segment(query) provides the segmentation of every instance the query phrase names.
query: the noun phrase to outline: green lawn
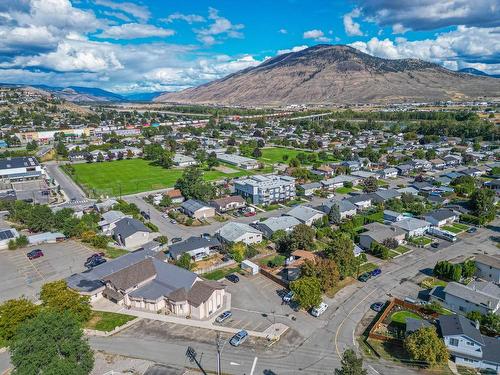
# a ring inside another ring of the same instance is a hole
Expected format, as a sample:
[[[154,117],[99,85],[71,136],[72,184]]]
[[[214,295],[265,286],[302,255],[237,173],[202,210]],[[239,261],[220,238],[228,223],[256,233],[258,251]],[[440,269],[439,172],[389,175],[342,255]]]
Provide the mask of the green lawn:
[[[220,269],[207,273],[201,275],[201,278],[202,277],[208,280],[219,280],[230,274],[239,272],[240,271],[240,267],[231,267],[229,268],[224,268]]]
[[[359,267],[359,275],[360,275],[366,272],[370,272],[379,267],[377,265],[373,263],[368,262],[366,263],[365,263]]]
[[[165,169],[159,166],[154,165],[149,161],[141,159],[131,159],[118,161],[95,163],[90,163],[72,164],[75,172],[72,178],[90,194],[115,196],[165,188],[174,186],[175,182],[182,176],[183,169]],[[207,181],[210,181],[243,176],[250,173],[239,170],[237,172],[228,174],[215,170],[204,172],[204,176]]]
[[[443,229],[450,232],[455,234],[459,234],[459,233],[463,232],[463,230],[454,226],[448,225],[447,226],[443,226],[442,229]]]
[[[106,248],[108,249],[99,249],[97,250],[102,251],[105,253],[105,257],[112,259],[114,259],[126,254],[130,252],[128,251],[123,249],[111,247]]]
[[[416,245],[426,246],[432,243],[432,240],[429,238],[424,236],[420,236],[418,237],[414,237],[410,239],[410,242]]]
[[[428,277],[423,280],[422,281],[420,284],[421,287],[426,289],[430,289],[436,286],[440,286],[445,287],[447,284],[447,282],[434,277]]]
[[[463,231],[465,231],[470,228],[469,226],[461,223],[456,223],[456,222],[452,224],[452,226]]]
[[[97,311],[93,311],[90,320],[86,323],[86,328],[100,331],[107,332],[111,331],[115,328],[121,326],[135,318],[135,316],[128,315],[109,312]]]
[[[269,163],[273,164],[280,163],[286,163],[290,160],[296,157],[299,153],[303,153],[307,155],[311,154],[314,152],[286,148],[282,147],[275,147],[271,148],[265,148],[261,149],[262,155],[259,160]],[[329,159],[324,161],[337,161],[329,153]],[[288,155],[287,162],[283,161],[283,155]]]
[[[404,254],[409,251],[410,251],[410,249],[404,246],[401,245],[399,246],[394,250],[402,254]]]
[[[335,192],[339,194],[348,194],[354,191],[353,188],[345,187],[342,187],[335,189]]]
[[[422,318],[417,314],[410,311],[399,311],[394,313],[393,313],[391,317],[391,321],[396,323],[405,324],[406,322],[406,318],[412,318],[422,320]]]
[[[391,259],[401,254],[393,250],[389,249],[389,258],[391,258]]]

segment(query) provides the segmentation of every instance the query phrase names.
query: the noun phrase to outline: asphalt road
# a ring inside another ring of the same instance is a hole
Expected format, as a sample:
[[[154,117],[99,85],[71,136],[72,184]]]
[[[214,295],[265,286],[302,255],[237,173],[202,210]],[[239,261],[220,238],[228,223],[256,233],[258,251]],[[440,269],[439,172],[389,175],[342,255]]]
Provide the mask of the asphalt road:
[[[48,174],[58,182],[62,189],[70,200],[81,201],[88,200],[81,188],[68,176],[61,170],[56,162],[50,162],[45,164]]]
[[[420,272],[433,267],[438,260],[449,259],[461,260],[465,257],[482,252],[496,253],[500,252],[489,239],[499,231],[498,223],[491,229],[482,229],[473,235],[466,235],[462,241],[439,251],[420,249],[384,264],[382,275],[365,283],[357,282],[345,288],[336,295],[323,317],[324,324],[298,345],[288,345],[286,336],[272,348],[266,348],[262,346],[246,344],[239,348],[234,348],[228,345],[224,347],[222,363],[224,372],[234,374],[250,374],[253,366],[256,374],[263,374],[270,370],[277,374],[331,374],[340,364],[340,355],[347,347],[357,347],[356,338],[356,328],[365,315],[369,312],[369,307],[373,302],[386,300],[391,296],[404,297],[410,295],[415,296],[418,291],[417,279],[425,276]],[[190,364],[185,360],[185,350],[189,344],[202,356],[202,364],[209,370],[215,370],[215,345],[209,343],[190,340],[164,340],[146,335],[130,337],[119,334],[111,337],[91,337],[90,342],[95,349],[127,356],[131,356],[182,367]],[[367,358],[364,363],[370,374],[390,374],[413,373],[411,369],[383,361],[375,361]]]
[[[198,236],[204,233],[214,234],[216,231],[229,222],[218,222],[214,220],[210,225],[188,227],[180,224],[173,224],[170,222],[170,218],[163,218],[161,213],[153,206],[146,202],[146,201],[142,198],[148,194],[141,193],[143,194],[132,195],[123,197],[127,202],[136,204],[140,210],[149,213],[151,218],[151,222],[157,226],[158,226],[160,233],[165,234],[170,239],[177,237],[185,239],[192,236]],[[263,212],[258,212],[257,215],[250,217],[243,217],[232,218],[231,221],[243,223],[250,223],[260,219],[261,218],[267,218],[273,216],[280,216],[293,208],[291,207],[285,207],[276,210]],[[314,198],[313,201],[304,203],[312,206],[316,206],[326,199],[318,198]]]

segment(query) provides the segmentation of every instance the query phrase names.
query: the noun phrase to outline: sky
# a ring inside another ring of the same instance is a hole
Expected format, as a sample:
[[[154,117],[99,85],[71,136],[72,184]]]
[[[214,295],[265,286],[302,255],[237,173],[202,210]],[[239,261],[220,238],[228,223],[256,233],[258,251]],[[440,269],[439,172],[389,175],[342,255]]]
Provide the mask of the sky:
[[[283,53],[300,50],[318,44],[347,44],[372,55],[387,58],[418,58],[437,63],[454,70],[469,67],[500,75],[500,0],[251,0],[0,0],[0,83],[42,84],[65,87],[72,86],[97,87],[119,93],[175,91],[216,79],[241,69],[258,65],[267,59]]]

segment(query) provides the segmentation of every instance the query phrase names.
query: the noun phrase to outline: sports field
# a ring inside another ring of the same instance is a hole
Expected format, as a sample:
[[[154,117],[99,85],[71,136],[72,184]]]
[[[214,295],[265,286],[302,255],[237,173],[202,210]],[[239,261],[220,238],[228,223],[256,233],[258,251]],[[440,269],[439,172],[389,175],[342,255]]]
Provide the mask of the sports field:
[[[311,151],[307,151],[292,149],[281,147],[275,147],[271,148],[265,148],[261,149],[263,155],[258,159],[264,162],[272,164],[281,163],[286,163],[290,160],[294,158],[301,153],[308,155],[314,153]],[[283,156],[288,154],[288,158],[286,162],[283,161]],[[335,161],[330,153],[329,155],[331,159],[328,161]]]
[[[152,165],[151,162],[141,159],[131,159],[118,161],[95,163],[89,163],[73,164],[74,173],[71,177],[86,191],[89,196],[98,196],[102,195],[115,196],[124,195],[147,191],[160,189],[174,186],[175,182],[182,176],[183,169],[165,169],[159,166]],[[237,177],[249,174],[243,171],[237,170],[233,173],[225,173],[215,170],[213,171],[205,171],[204,176],[207,181],[211,181]]]

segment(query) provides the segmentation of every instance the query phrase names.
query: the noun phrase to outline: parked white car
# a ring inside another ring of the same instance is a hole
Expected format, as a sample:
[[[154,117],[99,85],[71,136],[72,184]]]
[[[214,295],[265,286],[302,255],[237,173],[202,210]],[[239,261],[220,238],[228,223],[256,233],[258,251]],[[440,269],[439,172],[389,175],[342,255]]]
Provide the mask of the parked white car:
[[[321,302],[321,303],[319,306],[312,308],[311,313],[313,316],[318,317],[324,313],[327,309],[328,308],[328,304],[324,302]]]

